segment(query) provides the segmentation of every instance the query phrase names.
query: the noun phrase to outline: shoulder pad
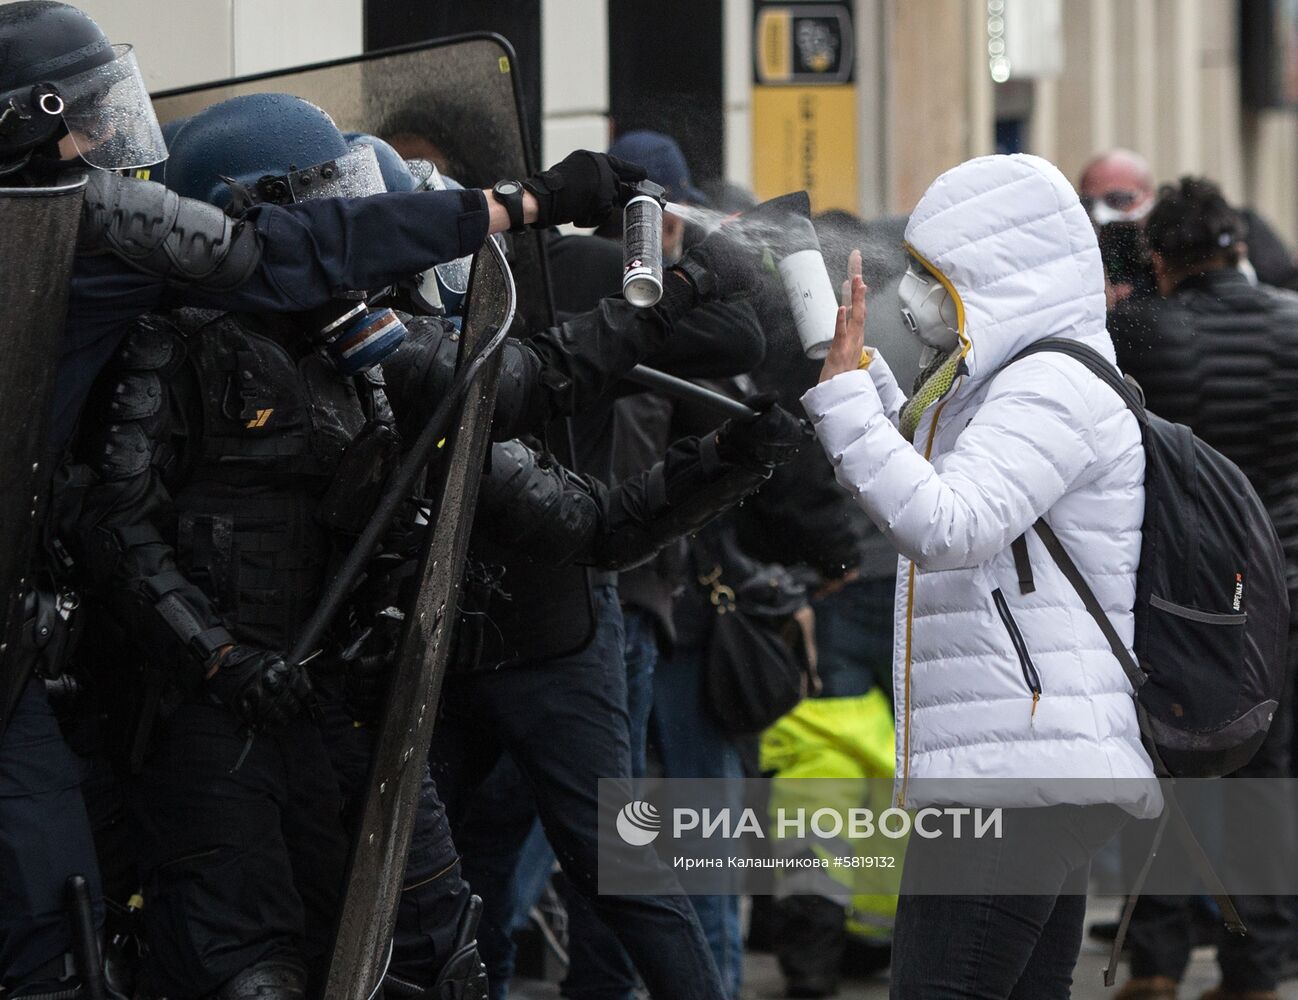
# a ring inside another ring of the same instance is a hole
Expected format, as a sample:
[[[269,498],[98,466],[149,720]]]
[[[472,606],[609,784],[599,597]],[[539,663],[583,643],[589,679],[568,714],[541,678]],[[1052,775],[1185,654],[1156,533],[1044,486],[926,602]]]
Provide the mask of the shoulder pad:
[[[133,324],[115,358],[115,367],[125,372],[156,372],[171,369],[181,349],[180,335],[173,325],[161,317],[147,316]]]
[[[89,455],[90,463],[106,481],[120,481],[143,473],[149,466],[151,459],[151,450],[148,438],[142,426],[134,421],[108,424],[98,436],[97,446],[92,448]]]
[[[91,170],[84,199],[77,248],[83,252],[110,251],[136,269],[178,285],[194,284],[217,290],[236,288],[256,269],[262,251],[254,229],[235,221],[214,206],[179,196],[155,182],[129,179],[101,170]]]
[[[114,422],[141,420],[154,415],[162,409],[164,395],[162,381],[156,371],[132,371],[122,373],[111,388],[106,405],[108,418]]]

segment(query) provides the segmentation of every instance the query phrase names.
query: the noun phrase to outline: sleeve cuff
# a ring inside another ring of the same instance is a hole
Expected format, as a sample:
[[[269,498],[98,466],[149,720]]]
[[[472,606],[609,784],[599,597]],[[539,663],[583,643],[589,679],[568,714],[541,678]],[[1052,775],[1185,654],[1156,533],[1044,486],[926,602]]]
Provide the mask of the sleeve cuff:
[[[838,375],[809,389],[800,399],[806,413],[813,423],[818,423],[830,410],[847,401],[866,395],[873,395],[877,402],[877,394],[869,370],[856,369]]]
[[[461,211],[459,223],[460,256],[466,256],[477,252],[488,238],[490,217],[485,195],[482,191],[474,189],[461,191]]]

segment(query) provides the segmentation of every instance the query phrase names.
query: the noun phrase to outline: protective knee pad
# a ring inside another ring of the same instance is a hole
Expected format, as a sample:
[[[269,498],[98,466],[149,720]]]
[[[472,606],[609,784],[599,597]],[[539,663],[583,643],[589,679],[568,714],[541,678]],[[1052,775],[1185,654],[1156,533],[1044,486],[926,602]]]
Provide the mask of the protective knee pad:
[[[301,965],[293,961],[280,959],[261,962],[249,967],[236,975],[204,1000],[305,1000],[306,974]]]

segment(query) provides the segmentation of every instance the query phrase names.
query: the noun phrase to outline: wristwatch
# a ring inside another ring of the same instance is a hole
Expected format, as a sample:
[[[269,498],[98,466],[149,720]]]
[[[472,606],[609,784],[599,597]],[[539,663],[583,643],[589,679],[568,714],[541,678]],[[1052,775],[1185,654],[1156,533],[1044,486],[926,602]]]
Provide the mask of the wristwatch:
[[[493,185],[492,190],[497,199],[506,209],[510,223],[510,232],[522,232],[525,228],[525,221],[523,201],[524,190],[520,182],[515,180],[502,180]]]

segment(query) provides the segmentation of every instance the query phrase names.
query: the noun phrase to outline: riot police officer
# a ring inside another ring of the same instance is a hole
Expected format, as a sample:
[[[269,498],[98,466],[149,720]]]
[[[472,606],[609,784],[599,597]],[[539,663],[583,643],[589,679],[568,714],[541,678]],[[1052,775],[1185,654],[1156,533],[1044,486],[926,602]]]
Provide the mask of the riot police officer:
[[[48,440],[50,457],[57,456],[72,432],[89,387],[134,318],[165,302],[279,311],[325,307],[339,291],[377,289],[403,274],[473,252],[489,234],[527,223],[544,224],[601,218],[618,200],[621,181],[642,176],[636,169],[595,154],[580,153],[527,181],[510,197],[482,191],[385,195],[377,198],[258,207],[239,221],[148,182],[125,179],[112,171],[154,165],[166,155],[160,132],[130,47],[113,47],[93,20],[73,7],[48,0],[0,4],[0,183],[12,186],[45,185],[84,175],[88,178],[64,335],[60,344]],[[94,858],[77,786],[78,764],[62,742],[40,683],[27,681],[31,657],[9,656],[0,673],[0,724],[10,717],[0,739],[0,987],[33,991],[64,979],[67,932],[61,897],[66,876],[81,871],[96,883]],[[354,252],[358,246],[377,241],[386,249],[382,258]]]
[[[400,524],[324,648],[307,670],[282,658],[328,580],[333,558],[367,519],[399,445],[425,422],[453,375],[455,326],[438,319],[405,317],[406,338],[378,369],[357,373],[342,356],[311,347],[318,310],[284,315],[186,310],[137,325],[96,387],[78,439],[72,548],[93,579],[93,602],[107,610],[152,668],[131,700],[136,767],[127,796],[138,825],[154,990],[175,997],[298,997],[325,957],[345,845],[336,821],[339,802],[359,797],[370,739],[364,727],[394,643],[400,573],[416,527]],[[610,490],[565,472],[516,440],[500,444],[493,455],[479,528],[496,546],[524,546],[548,559],[616,566],[638,561],[755,487],[768,473],[770,448],[801,437],[794,419],[774,408],[708,439],[679,442],[655,471]],[[366,195],[383,187],[372,149],[349,146],[324,113],[295,97],[262,94],[225,101],[193,117],[175,137],[167,185],[246,211],[331,189],[325,179]],[[492,436],[506,440],[606,395],[617,377],[664,342],[681,314],[752,279],[743,267],[714,270],[695,260],[692,280],[680,275],[657,311],[640,311],[620,300],[507,349]],[[472,941],[470,900],[435,789],[426,773],[394,944],[392,972],[434,996],[475,997],[483,979]],[[301,714],[314,685],[320,705],[321,724]]]

